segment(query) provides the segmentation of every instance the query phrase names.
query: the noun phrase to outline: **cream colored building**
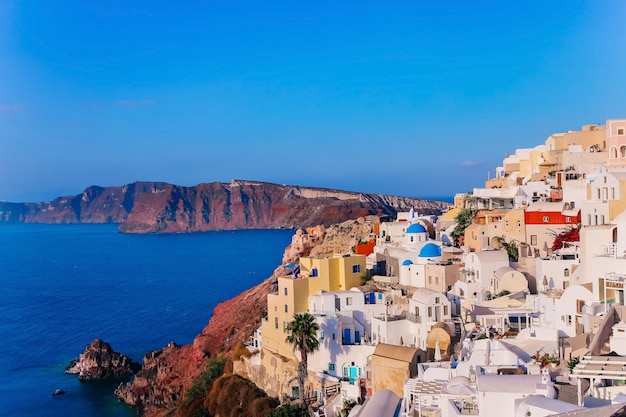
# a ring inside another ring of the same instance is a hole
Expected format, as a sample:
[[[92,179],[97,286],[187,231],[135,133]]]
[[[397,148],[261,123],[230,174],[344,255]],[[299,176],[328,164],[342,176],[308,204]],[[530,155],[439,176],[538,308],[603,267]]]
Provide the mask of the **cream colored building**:
[[[309,296],[324,291],[333,291],[346,290],[361,285],[361,277],[366,271],[366,257],[362,255],[330,255],[326,256],[306,257],[300,258],[300,274],[278,277],[278,291],[267,296],[267,317],[262,323],[262,346],[269,351],[291,359],[297,359],[293,351],[293,347],[286,342],[287,332],[286,327],[296,313],[306,312],[309,306],[308,301]]]

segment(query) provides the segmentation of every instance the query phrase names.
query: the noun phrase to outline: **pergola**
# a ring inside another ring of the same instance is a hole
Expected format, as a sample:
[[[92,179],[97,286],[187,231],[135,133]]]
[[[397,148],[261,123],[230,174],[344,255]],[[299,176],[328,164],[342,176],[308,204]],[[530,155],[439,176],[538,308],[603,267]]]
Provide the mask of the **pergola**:
[[[439,407],[438,401],[445,383],[441,382],[435,381],[428,381],[420,380],[416,378],[408,379],[404,384],[404,408],[403,412],[408,415],[411,405],[417,404],[421,414],[423,400],[431,399],[427,407]]]
[[[572,371],[571,376],[577,378],[578,405],[582,406],[583,402],[581,378],[590,378],[590,387],[593,387],[595,381],[599,379],[612,380],[626,380],[626,357],[618,356],[584,356]]]

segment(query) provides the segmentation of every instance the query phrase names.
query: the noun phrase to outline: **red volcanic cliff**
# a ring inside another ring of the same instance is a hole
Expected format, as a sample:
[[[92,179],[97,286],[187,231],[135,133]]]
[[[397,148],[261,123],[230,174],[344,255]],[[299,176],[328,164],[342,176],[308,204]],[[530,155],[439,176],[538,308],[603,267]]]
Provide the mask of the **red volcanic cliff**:
[[[214,310],[210,322],[195,339],[193,344],[180,347],[173,345],[146,357],[144,368],[135,377],[133,382],[121,385],[115,393],[123,401],[134,406],[148,417],[159,417],[169,415],[180,405],[186,392],[205,367],[209,356],[231,351],[239,341],[247,341],[255,329],[260,326],[262,316],[267,305],[266,296],[277,289],[273,283],[277,277],[285,274],[289,271],[282,266],[276,269],[271,277],[254,287],[229,300],[220,303]],[[298,261],[299,257],[314,254],[333,252],[343,253],[349,251],[356,243],[369,237],[378,218],[374,216],[344,222],[330,227],[319,226],[297,231],[292,238],[292,242],[286,249],[283,256],[283,265]]]
[[[115,187],[89,187],[81,195],[58,198],[50,202],[36,203],[12,203],[0,202],[0,223],[120,223],[120,231],[128,233],[157,233],[247,229],[262,229],[308,227],[316,225],[329,225],[366,215],[393,216],[399,211],[408,211],[411,207],[420,212],[428,214],[437,212],[446,207],[446,203],[413,198],[350,192],[320,188],[294,186],[257,182],[233,180],[230,184],[215,182],[186,187],[163,183],[141,182]]]

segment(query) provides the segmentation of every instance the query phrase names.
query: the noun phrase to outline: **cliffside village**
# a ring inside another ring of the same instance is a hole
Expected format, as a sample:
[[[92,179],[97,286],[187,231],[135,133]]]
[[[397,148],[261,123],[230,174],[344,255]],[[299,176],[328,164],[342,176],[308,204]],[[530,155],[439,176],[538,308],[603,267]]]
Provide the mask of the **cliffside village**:
[[[438,216],[423,216],[413,210],[397,214],[397,218],[372,225],[371,241],[357,245],[352,253],[300,258],[299,264],[288,265],[290,273],[277,279],[277,291],[267,297],[267,315],[249,345],[254,354],[235,369],[272,395],[299,398],[315,405],[316,415],[338,416],[346,404],[355,404],[348,416],[544,416],[613,415],[626,407],[626,323],[624,297],[626,271],[626,119],[614,119],[603,125],[585,125],[580,131],[552,134],[543,144],[507,155],[493,178],[469,194],[457,194],[450,210]],[[308,373],[305,392],[300,392],[295,376],[299,355],[287,341],[287,324],[302,311],[313,315],[318,325],[319,349],[308,356]],[[466,226],[459,235],[461,218],[469,218]]]

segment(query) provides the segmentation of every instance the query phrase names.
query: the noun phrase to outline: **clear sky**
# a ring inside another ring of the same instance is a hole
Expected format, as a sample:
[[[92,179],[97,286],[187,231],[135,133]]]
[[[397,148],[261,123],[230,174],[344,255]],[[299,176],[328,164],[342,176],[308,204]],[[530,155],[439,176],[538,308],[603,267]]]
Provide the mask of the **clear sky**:
[[[0,201],[44,201],[58,196],[78,194],[89,185],[120,185],[141,180],[189,185],[235,178],[419,197],[449,196],[481,185],[509,151],[541,144],[551,133],[580,129],[582,125],[626,116],[626,2],[621,0],[557,1],[295,1],[27,0],[0,0]]]

